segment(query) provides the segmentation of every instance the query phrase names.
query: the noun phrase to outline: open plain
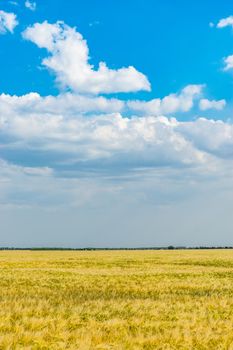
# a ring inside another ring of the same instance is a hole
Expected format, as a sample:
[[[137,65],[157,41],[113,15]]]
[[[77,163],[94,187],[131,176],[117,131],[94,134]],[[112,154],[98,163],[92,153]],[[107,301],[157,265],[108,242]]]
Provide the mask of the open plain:
[[[233,349],[233,250],[190,250],[156,251],[146,251],[0,251],[0,349],[48,349],[99,350],[180,349],[208,350],[213,349]]]

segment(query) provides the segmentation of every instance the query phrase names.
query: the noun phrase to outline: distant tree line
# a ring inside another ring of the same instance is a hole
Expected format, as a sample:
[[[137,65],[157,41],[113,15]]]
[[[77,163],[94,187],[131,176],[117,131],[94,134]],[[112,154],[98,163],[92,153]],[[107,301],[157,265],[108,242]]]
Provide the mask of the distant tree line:
[[[117,247],[119,248],[113,247],[102,247],[98,248],[92,247],[78,248],[74,248],[52,247],[0,247],[0,250],[14,250],[43,251],[100,251],[129,250],[191,250],[212,249],[233,249],[233,246],[198,246],[194,247],[178,246],[168,245],[170,246],[160,247]]]

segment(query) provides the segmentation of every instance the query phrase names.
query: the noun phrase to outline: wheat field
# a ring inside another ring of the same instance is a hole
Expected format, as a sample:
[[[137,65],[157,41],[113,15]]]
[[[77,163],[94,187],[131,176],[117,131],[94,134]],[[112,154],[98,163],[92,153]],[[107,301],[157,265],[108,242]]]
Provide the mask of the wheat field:
[[[233,250],[179,250],[174,251],[0,251],[0,349],[71,349],[80,350],[109,349],[123,350],[152,349],[233,349]]]

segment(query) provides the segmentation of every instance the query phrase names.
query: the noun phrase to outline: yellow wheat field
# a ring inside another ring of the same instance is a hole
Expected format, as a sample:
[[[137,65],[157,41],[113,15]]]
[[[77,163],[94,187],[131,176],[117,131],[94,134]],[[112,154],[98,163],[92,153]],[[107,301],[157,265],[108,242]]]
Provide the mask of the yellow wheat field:
[[[98,350],[177,349],[216,349],[233,349],[233,250],[202,250],[190,251],[89,251],[85,252],[59,251],[0,251],[0,349],[65,349]]]

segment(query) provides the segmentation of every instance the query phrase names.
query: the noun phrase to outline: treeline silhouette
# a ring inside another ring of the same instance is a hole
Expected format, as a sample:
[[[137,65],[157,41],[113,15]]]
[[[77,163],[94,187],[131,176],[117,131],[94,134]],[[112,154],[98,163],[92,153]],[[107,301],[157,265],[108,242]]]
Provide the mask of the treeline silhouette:
[[[19,251],[23,250],[34,251],[107,251],[128,250],[187,250],[220,249],[233,249],[233,246],[197,246],[193,247],[183,246],[178,246],[168,245],[170,246],[160,247],[98,247],[100,248],[94,247],[74,248],[52,247],[0,247],[0,250],[15,250]]]

